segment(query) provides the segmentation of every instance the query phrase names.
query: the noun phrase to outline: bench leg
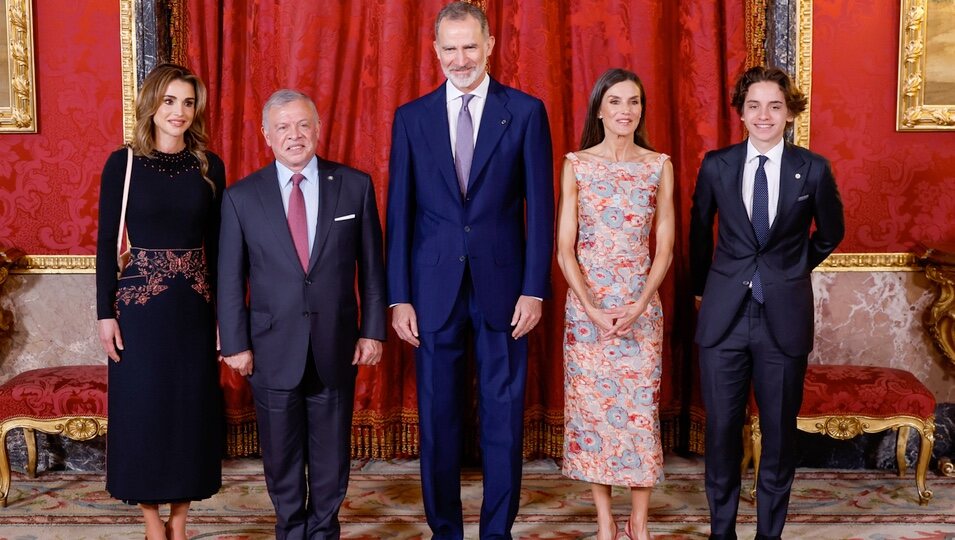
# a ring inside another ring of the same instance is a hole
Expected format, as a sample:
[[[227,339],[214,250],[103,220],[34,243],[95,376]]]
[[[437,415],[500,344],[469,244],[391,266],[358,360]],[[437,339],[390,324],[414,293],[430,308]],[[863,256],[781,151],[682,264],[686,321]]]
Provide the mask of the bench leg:
[[[10,466],[7,453],[6,444],[6,440],[9,429],[6,425],[0,425],[0,507],[6,507],[11,483],[11,475]]]
[[[927,504],[929,500],[933,497],[932,491],[928,490],[926,486],[926,476],[934,445],[934,421],[923,430],[919,432],[921,436],[921,443],[919,456],[916,468],[916,481],[920,504]]]
[[[36,477],[38,455],[37,450],[36,431],[32,428],[23,427],[22,430],[25,442],[27,453],[27,476],[32,479]]]
[[[754,416],[751,421],[752,443],[752,454],[754,471],[752,488],[750,492],[751,498],[755,501],[760,463],[761,453],[761,432],[758,417]]]
[[[907,462],[905,456],[905,454],[910,427],[908,426],[900,426],[897,430],[897,441],[896,454],[899,476],[903,478],[907,470]]]
[[[742,435],[743,439],[742,443],[743,453],[741,465],[741,476],[745,476],[748,470],[748,468],[753,459],[752,434],[751,428],[748,424],[744,424]]]

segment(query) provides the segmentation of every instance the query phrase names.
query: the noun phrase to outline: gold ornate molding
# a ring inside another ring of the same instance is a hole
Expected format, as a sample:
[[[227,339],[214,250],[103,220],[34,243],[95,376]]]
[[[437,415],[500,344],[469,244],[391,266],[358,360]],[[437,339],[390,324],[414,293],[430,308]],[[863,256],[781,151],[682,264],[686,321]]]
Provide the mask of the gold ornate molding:
[[[859,272],[922,271],[916,255],[911,253],[836,253],[831,255],[815,269],[821,272]],[[9,271],[13,274],[62,274],[95,273],[95,256],[89,255],[26,255]]]
[[[8,74],[9,102],[0,104],[0,132],[35,133],[37,129],[33,43],[32,0],[6,0],[3,22],[6,26],[7,42],[0,46],[5,47],[8,65]]]
[[[11,274],[90,274],[95,273],[95,256],[83,255],[27,255],[19,260],[17,264],[11,268]]]
[[[911,253],[833,253],[817,267],[815,271],[826,272],[843,272],[852,271],[856,272],[895,271],[921,271],[916,255]]]
[[[927,23],[929,15],[927,0],[901,0],[898,91],[897,110],[897,131],[920,130],[955,130],[955,103],[940,105],[925,105],[925,100]]]
[[[135,0],[119,0],[120,8],[120,35],[121,57],[123,104],[123,124],[124,142],[128,143],[132,141],[135,119],[135,101],[137,90],[136,76],[135,23]]]
[[[813,29],[812,20],[812,0],[797,0],[796,13],[796,20],[797,48],[795,62],[796,82],[797,86],[805,95],[807,99],[807,109],[795,119],[793,130],[793,142],[797,145],[808,148],[810,140],[810,126],[812,99],[812,33]]]

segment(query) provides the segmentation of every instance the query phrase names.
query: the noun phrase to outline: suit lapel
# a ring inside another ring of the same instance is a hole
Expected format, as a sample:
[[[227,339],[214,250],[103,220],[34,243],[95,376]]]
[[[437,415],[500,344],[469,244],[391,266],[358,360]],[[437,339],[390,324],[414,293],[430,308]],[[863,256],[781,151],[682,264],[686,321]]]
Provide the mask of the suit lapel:
[[[431,94],[431,99],[427,106],[427,113],[424,117],[420,130],[424,135],[433,157],[448,187],[454,195],[455,200],[460,200],[460,191],[454,166],[453,155],[451,148],[446,96],[446,86],[443,84]]]
[[[507,96],[502,85],[491,79],[479,129],[469,177],[468,192],[472,193],[481,183],[483,171],[501,138],[511,122],[511,115],[507,108]]]
[[[318,166],[319,172],[318,176],[319,208],[317,219],[317,229],[312,246],[309,264],[309,273],[313,269],[328,237],[333,221],[339,198],[342,182],[341,173],[329,162],[319,159]]]
[[[293,244],[282,199],[281,190],[278,182],[276,166],[274,162],[261,170],[259,182],[257,182],[257,191],[267,220],[283,252],[299,267],[301,266]]]
[[[746,153],[746,142],[733,146],[723,157],[720,170],[720,177],[724,190],[729,194],[730,204],[725,210],[731,215],[745,223],[752,241],[757,242],[750,220],[743,202],[742,189],[743,172]]]
[[[779,193],[776,216],[770,231],[770,241],[784,216],[791,210],[803,188],[807,174],[806,167],[807,163],[794,145],[786,143],[783,150],[779,183]]]

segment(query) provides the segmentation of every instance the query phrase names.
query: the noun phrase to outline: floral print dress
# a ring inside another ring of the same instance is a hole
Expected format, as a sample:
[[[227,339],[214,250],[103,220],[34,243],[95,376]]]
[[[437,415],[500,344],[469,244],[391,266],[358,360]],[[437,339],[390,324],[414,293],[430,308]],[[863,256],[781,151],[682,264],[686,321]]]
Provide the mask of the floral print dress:
[[[645,313],[635,321],[631,335],[606,341],[599,341],[599,331],[590,320],[573,291],[568,289],[565,316],[564,346],[565,428],[563,474],[571,478],[602,484],[649,488],[663,480],[663,461],[658,412],[662,358],[663,318],[659,295],[654,295]],[[578,219],[577,258],[587,286],[597,306],[611,308],[634,302],[641,293],[651,266],[650,237],[656,206],[656,195],[666,154],[649,163],[603,161],[594,158],[582,159],[570,152],[567,156],[573,166],[578,189]]]

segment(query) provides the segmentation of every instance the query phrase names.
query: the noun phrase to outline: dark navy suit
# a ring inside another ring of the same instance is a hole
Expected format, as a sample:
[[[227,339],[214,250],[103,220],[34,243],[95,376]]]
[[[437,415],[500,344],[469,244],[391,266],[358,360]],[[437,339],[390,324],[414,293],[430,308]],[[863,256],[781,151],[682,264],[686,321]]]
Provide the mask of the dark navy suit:
[[[519,500],[522,453],[523,404],[526,375],[527,338],[512,339],[510,324],[519,295],[548,297],[553,241],[553,168],[550,132],[545,109],[540,100],[491,80],[474,150],[467,196],[461,196],[451,150],[445,85],[397,109],[394,120],[389,175],[389,197],[386,233],[389,303],[411,303],[416,311],[421,343],[416,355],[423,492],[427,516],[435,538],[463,538],[460,494],[461,426],[463,386],[472,382],[465,369],[467,336],[473,335],[479,394],[480,435],[485,487],[481,519],[481,538],[509,538]]]
[[[307,272],[302,268],[290,234],[274,162],[225,190],[220,238],[218,310],[222,355],[231,355],[251,349],[255,367],[249,379],[253,390],[267,482],[277,516],[276,536],[281,539],[323,539],[340,537],[337,513],[347,490],[351,425],[356,367],[351,364],[358,338],[386,339],[386,298],[380,222],[370,176],[356,169],[318,158],[319,192],[317,227]]]
[[[735,527],[740,486],[741,434],[751,381],[760,411],[762,450],[757,490],[758,538],[779,538],[785,521],[795,466],[794,441],[808,353],[812,350],[814,308],[810,272],[833,251],[844,236],[843,208],[829,164],[824,158],[796,145],[786,144],[782,152],[778,206],[766,245],[760,247],[742,199],[742,178],[748,143],[742,143],[706,154],[698,175],[691,214],[690,247],[694,294],[703,296],[695,336],[700,349],[701,388],[707,415],[706,438],[706,489],[711,515],[712,538],[736,538]],[[765,302],[760,305],[751,298],[750,282],[758,263]],[[713,229],[715,217],[718,222],[718,236],[714,250]]]

